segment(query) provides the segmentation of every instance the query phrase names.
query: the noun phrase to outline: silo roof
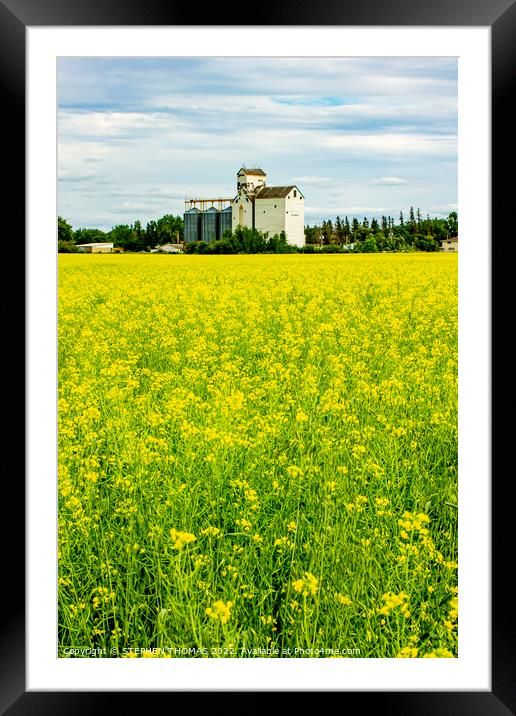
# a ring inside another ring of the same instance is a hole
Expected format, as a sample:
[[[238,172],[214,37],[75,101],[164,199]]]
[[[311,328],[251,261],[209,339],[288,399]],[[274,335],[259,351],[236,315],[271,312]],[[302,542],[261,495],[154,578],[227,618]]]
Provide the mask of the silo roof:
[[[256,200],[262,199],[277,198],[284,198],[295,188],[295,184],[290,186],[276,186],[268,187],[266,186],[256,191]]]
[[[266,174],[262,169],[258,168],[252,168],[250,169],[243,167],[239,170],[238,174],[242,173],[243,172],[248,175],[253,175],[266,176]]]

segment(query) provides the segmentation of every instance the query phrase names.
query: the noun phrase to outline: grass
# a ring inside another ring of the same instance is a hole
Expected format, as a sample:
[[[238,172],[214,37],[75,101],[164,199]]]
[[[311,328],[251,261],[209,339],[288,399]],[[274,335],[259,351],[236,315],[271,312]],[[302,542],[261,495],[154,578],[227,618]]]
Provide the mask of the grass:
[[[457,649],[457,256],[448,253],[336,256],[59,256],[59,655],[90,655],[148,656],[295,657],[332,656],[369,657],[453,657]]]

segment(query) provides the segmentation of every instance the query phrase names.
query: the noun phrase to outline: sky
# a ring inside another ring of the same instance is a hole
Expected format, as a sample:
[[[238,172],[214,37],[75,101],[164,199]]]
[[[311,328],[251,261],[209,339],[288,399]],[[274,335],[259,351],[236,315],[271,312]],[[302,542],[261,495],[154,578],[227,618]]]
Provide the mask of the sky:
[[[242,166],[263,168],[269,186],[297,185],[305,197],[305,224],[319,223],[324,219],[392,216],[398,222],[400,210],[406,216],[411,205],[425,216],[444,217],[457,209],[457,58],[426,57],[344,58],[211,58],[58,58],[58,213],[74,226],[108,230],[118,224],[146,223],[165,214],[183,215],[185,198],[232,198],[236,193],[236,174]]]

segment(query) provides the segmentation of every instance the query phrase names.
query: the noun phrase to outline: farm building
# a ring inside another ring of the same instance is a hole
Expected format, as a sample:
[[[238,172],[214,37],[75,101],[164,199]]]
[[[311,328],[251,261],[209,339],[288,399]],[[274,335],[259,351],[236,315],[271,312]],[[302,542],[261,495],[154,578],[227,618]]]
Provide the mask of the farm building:
[[[168,243],[160,246],[157,251],[161,253],[183,253],[183,244],[172,244]]]
[[[458,252],[458,237],[451,237],[441,241],[441,251],[454,252]]]
[[[113,242],[104,242],[102,243],[93,243],[77,244],[77,248],[79,252],[86,253],[112,253],[114,245]]]
[[[185,202],[184,225],[184,237],[186,243],[202,240],[208,243],[222,237],[225,230],[235,231],[239,227],[254,228],[271,236],[285,231],[288,243],[298,246],[304,246],[304,196],[296,185],[280,186],[266,186],[267,174],[260,168],[250,169],[243,167],[237,172],[237,193],[234,198],[204,199],[192,199]]]

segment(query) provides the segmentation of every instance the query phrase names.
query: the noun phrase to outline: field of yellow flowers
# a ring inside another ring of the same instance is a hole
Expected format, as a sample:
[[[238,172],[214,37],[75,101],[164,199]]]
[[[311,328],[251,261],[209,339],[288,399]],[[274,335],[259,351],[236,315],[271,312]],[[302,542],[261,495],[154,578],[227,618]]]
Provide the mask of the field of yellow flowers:
[[[452,254],[369,254],[342,256],[243,256],[59,255],[58,549],[59,656],[142,657],[457,657],[457,256]]]

